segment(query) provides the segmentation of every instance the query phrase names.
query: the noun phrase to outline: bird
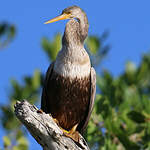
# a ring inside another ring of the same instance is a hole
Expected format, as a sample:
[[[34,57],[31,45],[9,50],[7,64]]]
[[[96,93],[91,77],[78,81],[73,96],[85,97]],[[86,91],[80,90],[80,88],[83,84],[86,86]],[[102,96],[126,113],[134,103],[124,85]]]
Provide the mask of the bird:
[[[88,28],[89,26],[87,17],[84,11],[80,7],[76,6],[71,6],[64,9],[60,15],[44,23],[47,24],[61,20],[65,20],[68,19],[68,22],[66,24],[64,34],[62,38],[62,47],[57,56],[56,55],[56,60],[51,63],[47,70],[42,92],[41,103],[41,110],[45,112],[45,113],[49,113],[60,127],[65,135],[70,138],[76,142],[79,142],[80,138],[79,133],[83,134],[83,133],[87,126],[93,108],[95,96],[96,88],[96,74],[95,70],[91,65],[90,57],[84,47],[84,41],[88,34]]]

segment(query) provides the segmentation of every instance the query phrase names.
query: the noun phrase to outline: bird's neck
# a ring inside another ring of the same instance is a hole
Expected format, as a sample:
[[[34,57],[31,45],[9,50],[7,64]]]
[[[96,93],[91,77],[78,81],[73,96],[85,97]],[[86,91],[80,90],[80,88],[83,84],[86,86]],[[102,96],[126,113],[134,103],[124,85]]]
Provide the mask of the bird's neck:
[[[84,41],[87,36],[88,32],[88,24],[87,19],[83,17],[82,19],[78,21],[73,19],[69,20],[67,24],[66,25],[65,31],[63,36],[62,43],[63,46],[73,47],[78,46],[83,46]]]
[[[86,24],[73,19],[71,19],[71,21],[70,19],[66,25],[65,31],[62,40],[62,49],[58,56],[56,60],[61,58],[61,61],[65,61],[67,65],[67,63],[77,64],[79,62],[77,61],[82,61],[88,58],[88,59],[90,62],[89,57],[84,47],[84,41],[87,35],[88,31],[88,26],[84,25]]]
[[[72,79],[77,78],[83,78],[89,76],[91,66],[89,57],[85,49],[84,48],[84,41],[87,35],[88,31],[88,23],[84,23],[86,22],[81,19],[83,22],[74,20],[75,19],[71,19],[67,24],[65,30],[62,41],[62,49],[57,56],[54,67],[54,71],[60,75],[66,77],[68,77]]]
[[[72,19],[71,20],[70,19],[66,25],[65,31],[62,39],[62,53],[65,54],[65,58],[69,58],[70,59],[75,60],[80,57],[82,59],[84,59],[85,58],[81,55],[87,55],[87,53],[85,49],[84,48],[84,41],[87,36],[88,30],[88,23],[84,23],[86,22],[82,20],[84,19],[80,19],[83,21],[79,21]]]

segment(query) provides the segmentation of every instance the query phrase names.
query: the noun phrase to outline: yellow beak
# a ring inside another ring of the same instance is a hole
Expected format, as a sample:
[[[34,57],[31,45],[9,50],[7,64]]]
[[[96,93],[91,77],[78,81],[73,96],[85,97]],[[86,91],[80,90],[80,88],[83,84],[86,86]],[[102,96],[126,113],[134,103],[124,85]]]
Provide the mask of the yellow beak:
[[[61,20],[69,19],[71,14],[63,14],[61,15],[56,17],[50,20],[49,20],[43,24],[47,24]]]

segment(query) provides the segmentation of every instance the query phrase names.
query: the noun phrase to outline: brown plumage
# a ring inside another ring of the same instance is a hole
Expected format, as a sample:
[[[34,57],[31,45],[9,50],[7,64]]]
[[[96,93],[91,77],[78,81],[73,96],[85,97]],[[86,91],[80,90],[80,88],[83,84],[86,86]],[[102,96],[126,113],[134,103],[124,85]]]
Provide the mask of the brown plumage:
[[[90,76],[82,79],[74,78],[76,79],[72,80],[71,81],[69,77],[64,78],[63,76],[59,75],[52,70],[50,71],[52,72],[51,76],[46,82],[42,99],[47,99],[50,101],[43,101],[42,105],[42,109],[47,113],[51,113],[54,118],[57,118],[61,127],[65,129],[69,130],[76,124],[82,122],[85,116],[87,109],[90,97]]]
[[[88,55],[84,48],[83,43],[87,35],[88,31],[88,23],[86,15],[80,8],[76,6],[66,8],[63,12],[62,15],[47,22],[50,23],[58,20],[67,19],[72,19],[67,23],[66,27],[62,42],[62,49],[59,53],[55,61],[50,66],[47,71],[43,89],[42,96],[41,109],[47,113],[51,113],[52,117],[58,120],[60,126],[64,129],[70,131],[76,124],[77,126],[76,131],[82,133],[86,127],[91,114],[94,102],[95,93],[96,89],[96,75],[95,70],[91,66],[90,60]],[[73,19],[76,18],[76,20]]]

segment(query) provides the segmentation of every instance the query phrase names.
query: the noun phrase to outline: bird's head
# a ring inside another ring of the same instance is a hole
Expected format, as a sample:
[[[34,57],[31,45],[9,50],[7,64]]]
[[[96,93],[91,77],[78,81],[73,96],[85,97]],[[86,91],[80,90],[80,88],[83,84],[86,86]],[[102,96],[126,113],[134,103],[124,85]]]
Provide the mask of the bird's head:
[[[44,23],[46,24],[58,21],[60,20],[73,19],[73,18],[78,20],[79,22],[80,20],[80,19],[84,17],[85,15],[84,11],[79,7],[77,6],[73,6],[66,8],[63,10],[61,15],[54,18]]]

